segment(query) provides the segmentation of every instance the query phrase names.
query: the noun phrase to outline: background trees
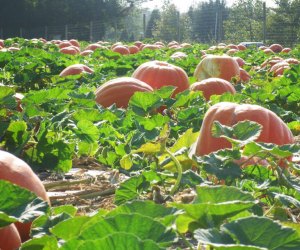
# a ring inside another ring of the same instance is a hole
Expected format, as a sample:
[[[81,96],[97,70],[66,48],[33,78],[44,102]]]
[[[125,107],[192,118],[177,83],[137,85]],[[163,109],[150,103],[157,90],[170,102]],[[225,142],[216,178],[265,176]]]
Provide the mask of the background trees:
[[[300,42],[300,0],[275,0],[277,6],[267,8],[264,13],[263,0],[237,0],[229,7],[226,0],[204,0],[191,7],[187,13],[180,13],[171,0],[165,0],[163,8],[158,10],[153,10],[142,9],[140,3],[147,1],[147,0],[54,0],[0,0],[0,37],[5,38],[9,37],[22,36],[28,38],[40,36],[45,36],[45,28],[55,26],[55,34],[65,37],[65,25],[73,26],[73,30],[68,30],[70,37],[82,40],[99,40],[103,39],[118,40],[130,40],[146,38],[158,39],[166,41],[177,40],[194,41],[207,43],[218,42],[228,42],[237,43],[243,41],[262,41],[265,37],[267,43],[276,42],[291,46]],[[264,19],[266,19],[266,31],[264,35]],[[91,21],[95,22],[94,26],[89,25]],[[147,21],[144,25],[145,16]],[[92,31],[93,36],[89,35]]]

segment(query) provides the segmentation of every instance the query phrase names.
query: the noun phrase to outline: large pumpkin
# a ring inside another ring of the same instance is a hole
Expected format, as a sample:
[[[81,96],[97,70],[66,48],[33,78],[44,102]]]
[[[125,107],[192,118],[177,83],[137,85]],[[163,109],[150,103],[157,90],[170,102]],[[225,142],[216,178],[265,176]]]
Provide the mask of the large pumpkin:
[[[200,62],[197,66],[194,73],[194,78],[195,76],[198,81],[200,81],[208,78],[215,77],[224,79],[230,82],[233,77],[239,77],[240,70],[237,61],[232,57],[224,55],[223,56],[211,55],[206,55]]]
[[[199,156],[205,155],[218,150],[231,147],[231,144],[226,139],[213,137],[211,131],[214,121],[218,121],[224,125],[231,126],[241,121],[248,120],[256,122],[262,125],[262,130],[260,135],[257,140],[258,142],[273,143],[279,145],[289,144],[294,143],[293,135],[285,123],[273,112],[261,106],[248,104],[240,104],[225,102],[221,102],[211,107],[205,115],[200,132],[199,138],[196,143],[195,154]]]
[[[19,233],[14,224],[11,224],[3,228],[0,228],[0,249],[3,250],[13,250],[18,249],[21,245],[21,241]]]
[[[90,74],[94,72],[94,70],[87,66],[83,64],[74,64],[69,66],[62,71],[59,76],[64,77],[71,75],[75,75],[83,73],[87,73]]]
[[[22,160],[15,156],[7,152],[0,150],[0,179],[9,181],[24,188],[29,190],[36,194],[36,195],[46,201],[50,204],[50,202],[43,184],[36,174],[32,170],[29,165]],[[22,241],[29,239],[29,235],[30,231],[31,223],[15,223],[16,226],[20,234]]]
[[[126,108],[132,95],[136,92],[149,92],[153,91],[152,87],[146,83],[134,78],[130,77],[120,77],[122,78],[117,78],[109,81],[100,86],[95,92],[96,98],[96,102],[104,107],[108,107],[114,104],[119,108]]]
[[[147,83],[154,89],[158,89],[164,86],[175,86],[176,88],[174,92],[174,95],[185,90],[189,88],[189,80],[187,75],[185,71],[181,68],[177,66],[170,64],[166,62],[158,61],[151,61],[144,63],[137,68],[133,73],[132,77],[136,78]]]
[[[201,80],[203,81],[193,83],[190,87],[190,90],[197,91],[202,91],[204,96],[206,100],[209,100],[212,95],[220,95],[226,92],[228,92],[234,94],[236,93],[235,89],[231,83],[223,79],[219,78],[207,78],[209,79]]]

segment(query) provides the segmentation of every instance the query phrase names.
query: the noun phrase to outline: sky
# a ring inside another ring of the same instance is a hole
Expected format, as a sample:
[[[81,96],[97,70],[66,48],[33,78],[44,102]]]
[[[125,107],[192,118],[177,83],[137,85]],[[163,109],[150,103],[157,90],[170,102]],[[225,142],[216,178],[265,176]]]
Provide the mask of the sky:
[[[171,0],[171,2],[175,4],[180,12],[187,12],[189,8],[191,5],[199,3],[206,0]],[[144,7],[152,9],[156,8],[160,8],[163,4],[163,1],[161,0],[148,0],[148,2],[144,3],[143,6]],[[266,6],[269,7],[274,6],[274,0],[266,0]],[[228,0],[226,1],[228,6],[232,5],[234,2],[234,0]]]

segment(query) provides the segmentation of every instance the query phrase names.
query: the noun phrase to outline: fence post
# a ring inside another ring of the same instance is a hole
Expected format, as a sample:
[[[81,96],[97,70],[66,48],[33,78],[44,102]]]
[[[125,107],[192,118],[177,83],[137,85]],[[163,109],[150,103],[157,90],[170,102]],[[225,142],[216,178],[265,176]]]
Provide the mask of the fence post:
[[[90,28],[89,26],[90,32],[89,36],[90,42],[93,42],[93,21],[90,21]]]
[[[144,12],[143,17],[143,40],[146,36],[146,15]]]
[[[20,28],[20,36],[22,39],[23,35],[23,30],[24,29]]]
[[[68,40],[68,26],[66,23],[65,28],[65,40]]]
[[[45,26],[45,28],[44,32],[45,30],[44,35],[46,40],[48,40],[48,28],[49,27]]]
[[[263,2],[263,42],[265,45],[266,41],[266,2]]]
[[[217,38],[218,33],[217,35],[218,27],[218,11],[216,11],[215,22],[214,32],[215,34],[214,33],[215,37],[215,42],[218,42],[218,36]]]
[[[180,44],[181,37],[180,39],[180,13],[178,10],[177,15],[177,32],[178,38],[177,36],[177,40]]]
[[[115,35],[115,41],[119,40],[117,38],[117,21],[116,19],[114,23]]]

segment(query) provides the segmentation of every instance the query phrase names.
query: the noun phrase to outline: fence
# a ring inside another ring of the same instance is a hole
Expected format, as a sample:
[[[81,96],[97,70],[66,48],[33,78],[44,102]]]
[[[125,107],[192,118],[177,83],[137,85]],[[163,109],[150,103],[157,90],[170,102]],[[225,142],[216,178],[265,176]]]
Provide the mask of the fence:
[[[220,11],[209,12],[203,17],[203,21],[198,21],[196,25],[192,17],[187,14],[179,14],[172,19],[169,23],[159,20],[160,25],[156,25],[150,33],[147,31],[150,18],[151,12],[143,12],[137,17],[127,17],[123,24],[117,20],[113,23],[109,24],[95,20],[88,23],[69,24],[60,26],[50,26],[31,28],[30,29],[21,27],[14,30],[8,30],[0,27],[0,38],[16,37],[31,38],[36,38],[43,37],[48,40],[57,39],[69,39],[73,38],[93,42],[101,40],[112,41],[129,41],[140,40],[146,38],[152,38],[155,40],[162,40],[169,41],[173,40],[182,41],[210,43],[222,42],[231,43],[236,43],[244,41],[262,41],[268,44],[277,42],[287,46],[294,46],[300,42],[300,29],[299,24],[293,23],[284,23],[278,22],[268,27],[269,22],[266,9],[264,9],[260,18],[251,18],[244,16],[240,16],[234,19],[228,19],[228,13]]]

